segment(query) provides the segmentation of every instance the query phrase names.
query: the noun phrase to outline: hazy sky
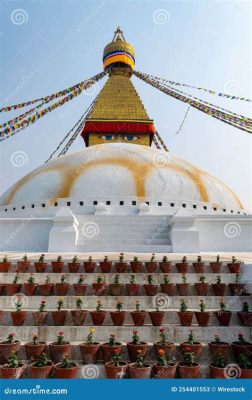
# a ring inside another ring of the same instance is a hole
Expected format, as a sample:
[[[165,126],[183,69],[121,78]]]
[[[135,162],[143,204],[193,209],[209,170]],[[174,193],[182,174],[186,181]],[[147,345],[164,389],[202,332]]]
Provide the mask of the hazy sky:
[[[134,45],[136,53],[136,69],[172,80],[251,98],[251,50],[250,27],[251,3],[247,1],[99,1],[8,1],[1,3],[1,102],[8,105],[47,95],[77,83],[102,71],[102,54],[104,46],[111,41],[114,31],[118,25],[123,29],[126,39]],[[188,106],[133,78],[134,83],[144,103],[150,117],[154,119],[156,127],[172,153],[191,162],[218,177],[236,192],[246,207],[252,208],[252,174],[251,164],[252,144],[251,135],[220,122],[192,108],[180,133],[176,134],[187,110]],[[104,79],[93,89],[41,119],[35,124],[0,144],[1,160],[1,193],[20,178],[43,163],[55,148],[61,139],[80,117],[104,83]],[[250,115],[251,104],[217,97],[190,90],[191,94],[241,114]],[[79,137],[69,151],[74,152],[85,146]],[[11,113],[10,117],[18,115]]]

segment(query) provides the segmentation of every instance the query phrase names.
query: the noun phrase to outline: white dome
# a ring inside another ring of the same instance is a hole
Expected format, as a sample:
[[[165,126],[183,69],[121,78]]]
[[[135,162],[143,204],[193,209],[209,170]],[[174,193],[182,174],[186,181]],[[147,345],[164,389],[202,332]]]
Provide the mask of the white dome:
[[[21,202],[25,203],[46,200],[53,202],[60,198],[70,198],[81,200],[88,198],[105,198],[109,200],[115,198],[122,200],[128,197],[146,199],[152,198],[158,201],[169,200],[184,202],[202,202],[209,203],[218,207],[223,207],[231,209],[239,209],[243,208],[237,196],[224,184],[214,177],[192,165],[166,152],[139,145],[120,143],[107,143],[86,148],[76,153],[61,157],[38,168],[24,177],[11,187],[0,199],[0,205],[6,205]]]

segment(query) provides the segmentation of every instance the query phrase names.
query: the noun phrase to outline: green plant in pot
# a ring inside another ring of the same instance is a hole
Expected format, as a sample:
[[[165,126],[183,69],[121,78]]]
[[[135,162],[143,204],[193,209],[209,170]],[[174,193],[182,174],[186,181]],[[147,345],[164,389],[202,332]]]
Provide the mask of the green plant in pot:
[[[194,353],[189,351],[185,351],[183,354],[184,361],[178,363],[178,370],[180,378],[186,379],[187,378],[200,378],[200,364],[195,361],[195,355]]]
[[[213,273],[219,273],[221,272],[222,264],[224,263],[220,262],[220,256],[218,255],[217,254],[216,261],[212,262],[210,262],[210,267]]]
[[[57,336],[57,340],[56,341],[49,344],[50,357],[54,363],[58,363],[63,359],[63,355],[67,353],[70,354],[71,354],[71,346],[69,342],[64,340],[64,333],[63,331],[59,331]]]
[[[84,262],[84,269],[86,273],[90,273],[94,272],[94,271],[96,267],[96,262],[94,262],[92,256],[89,256],[88,260]]]
[[[209,311],[206,311],[206,304],[203,299],[201,299],[199,305],[200,311],[195,311],[195,315],[199,326],[205,327],[209,325],[209,322],[211,314]]]
[[[41,300],[40,305],[38,311],[32,312],[34,323],[35,326],[45,325],[48,315],[48,311],[46,311],[46,300]]]
[[[36,359],[45,351],[46,347],[46,342],[42,341],[39,340],[39,337],[37,333],[34,333],[32,337],[32,341],[25,343],[25,350],[26,356],[28,360],[35,359]]]
[[[34,266],[37,273],[41,273],[45,272],[46,269],[48,264],[45,260],[45,254],[42,253],[40,256],[38,261],[34,263]]]
[[[175,284],[170,282],[170,280],[169,275],[165,274],[163,278],[163,283],[160,284],[161,290],[164,293],[168,295],[166,296],[173,296],[175,291]]]
[[[113,283],[110,284],[110,292],[112,296],[118,296],[122,295],[123,287],[124,285],[120,283],[120,275],[118,274],[116,274],[113,279]]]
[[[6,289],[7,295],[12,296],[15,294],[19,293],[21,289],[22,285],[21,283],[18,283],[20,279],[20,275],[18,271],[17,270],[13,279],[12,283],[6,284]]]
[[[1,262],[0,260],[0,273],[6,273],[11,269],[12,263],[8,261],[8,259],[7,255],[5,255],[2,260]]]
[[[248,357],[250,362],[252,362],[252,343],[247,341],[244,337],[244,336],[243,332],[239,331],[238,336],[238,340],[236,340],[233,342],[232,343],[232,348],[236,361],[238,362],[240,353],[241,354],[243,354]]]
[[[65,296],[67,294],[69,287],[69,283],[66,282],[66,277],[63,273],[61,276],[60,282],[57,282],[55,286],[56,288],[56,294],[59,296]]]
[[[237,315],[239,319],[242,326],[252,326],[252,312],[250,311],[249,310],[249,305],[247,301],[245,301],[242,306],[242,310],[237,312]]]
[[[189,353],[194,353],[195,359],[198,359],[200,356],[202,352],[203,347],[202,343],[199,342],[195,340],[195,335],[193,329],[189,329],[189,332],[187,341],[181,343],[180,346],[182,353],[191,352]]]
[[[1,366],[0,369],[1,374],[2,378],[7,379],[17,379],[21,378],[22,374],[23,374],[26,367],[26,365],[25,364],[18,361],[17,355],[15,352],[11,352],[8,358],[7,363]]]
[[[221,275],[217,275],[216,280],[216,282],[211,284],[211,286],[213,290],[215,295],[218,296],[224,296],[225,291],[226,287],[226,284],[224,283],[222,283]]]
[[[167,336],[168,330],[165,330],[165,328],[161,327],[159,331],[159,341],[158,341],[154,343],[154,348],[157,359],[159,356],[159,351],[160,349],[164,350],[166,355],[168,359],[171,359],[175,357],[176,351],[176,347],[174,343],[169,341]]]
[[[57,260],[51,262],[52,268],[52,272],[55,273],[61,273],[64,267],[64,262],[61,255],[60,254],[57,258]]]
[[[157,293],[158,289],[158,285],[156,284],[154,284],[154,279],[152,275],[150,273],[147,277],[148,284],[144,284],[144,288],[147,296],[155,296]]]
[[[13,352],[17,354],[20,348],[20,341],[16,340],[15,341],[16,334],[14,333],[9,333],[6,340],[0,342],[0,364],[5,364],[7,361],[11,353]]]
[[[135,308],[136,309],[130,312],[133,322],[135,326],[140,326],[144,325],[145,318],[146,316],[146,311],[141,309],[141,305],[139,300],[136,300]]]
[[[180,322],[182,326],[191,326],[193,317],[193,313],[192,311],[188,311],[188,301],[185,299],[181,299],[180,302],[180,311],[178,311],[178,315]]]
[[[179,273],[187,273],[189,265],[188,260],[187,262],[187,258],[185,255],[180,262],[176,263],[176,267]]]
[[[99,326],[103,324],[106,315],[106,311],[102,310],[102,301],[98,300],[97,301],[96,309],[90,312],[93,323],[95,326]]]
[[[137,351],[136,358],[135,362],[130,363],[129,366],[129,373],[131,378],[134,379],[142,379],[142,378],[146,379],[151,377],[151,369],[152,369],[150,365],[146,363],[144,363],[144,357],[145,357],[141,349],[140,349],[138,350]]]
[[[127,262],[124,261],[124,253],[120,253],[119,258],[119,262],[116,262],[115,265],[116,272],[120,273],[121,272],[126,272],[127,268]]]
[[[35,362],[31,363],[29,367],[30,371],[30,374],[31,378],[41,379],[42,378],[48,378],[53,370],[53,366],[54,366],[52,361],[48,360],[46,353],[42,352],[37,358]]]
[[[206,278],[206,276],[202,275],[200,275],[199,280],[199,282],[195,283],[195,287],[198,295],[201,296],[207,296],[209,285],[209,284],[205,282]]]
[[[159,263],[161,270],[163,273],[167,273],[171,272],[172,263],[169,261],[167,256],[163,256],[163,258],[161,262]]]
[[[240,368],[240,373],[239,378],[244,379],[252,379],[252,363],[249,359],[245,354],[239,354],[238,359],[238,364]]]
[[[237,260],[235,256],[232,256],[232,258],[231,263],[228,263],[227,265],[229,269],[230,272],[235,274],[240,273],[241,266],[241,262]]]
[[[167,299],[163,295],[159,295],[159,297],[155,299],[155,311],[149,311],[149,315],[152,323],[154,326],[161,326],[163,322],[165,315],[165,311],[159,309],[164,307],[169,304],[168,303]]]
[[[148,351],[148,344],[145,342],[141,341],[141,339],[137,330],[134,330],[133,333],[132,337],[132,341],[127,343],[127,347],[129,356],[131,362],[135,362],[137,358],[138,350],[141,350],[141,353],[143,357],[145,357]]]
[[[23,284],[24,288],[24,292],[26,296],[32,296],[36,294],[36,292],[38,285],[35,281],[35,278],[33,274],[31,273],[27,280],[27,282]]]
[[[136,279],[134,274],[131,274],[130,277],[130,283],[127,283],[126,286],[127,292],[129,296],[135,296],[139,293],[138,292],[140,285],[136,283]]]
[[[78,272],[80,267],[80,263],[78,258],[76,255],[72,258],[71,262],[68,262],[68,268],[70,273],[76,273]]]
[[[214,313],[218,321],[220,326],[229,326],[232,314],[232,312],[227,310],[227,306],[225,302],[223,297],[220,297],[219,302],[220,310]]]
[[[218,354],[217,354],[214,361],[209,367],[210,372],[210,376],[211,378],[220,379],[227,379],[228,377],[228,371],[226,367],[227,365],[227,363],[224,356],[220,353]]]
[[[165,379],[169,378],[171,379],[175,378],[176,374],[177,366],[177,362],[174,360],[169,360],[165,351],[165,350],[160,348],[158,352],[158,363],[154,363],[154,370],[155,376],[153,376],[157,379]]]
[[[110,379],[121,379],[126,378],[127,371],[128,367],[128,365],[126,362],[122,361],[121,352],[118,348],[113,348],[112,353],[112,355],[110,361],[105,362],[105,369],[106,377]]]
[[[67,352],[63,357],[62,361],[54,366],[55,370],[55,378],[58,379],[72,379],[76,378],[78,367],[76,363],[72,360],[70,355]]]
[[[152,253],[152,255],[149,261],[144,263],[146,264],[145,265],[147,272],[152,273],[156,271],[158,267],[158,262],[155,261],[156,256],[155,253]]]
[[[102,273],[109,273],[111,270],[112,266],[112,262],[110,260],[109,262],[108,256],[105,256],[103,261],[100,262],[100,268]]]
[[[68,311],[63,309],[64,303],[64,298],[61,296],[60,295],[57,299],[57,310],[55,310],[51,312],[53,320],[55,326],[64,326],[65,321],[67,313],[67,312]]]
[[[92,284],[94,292],[94,293],[96,296],[100,296],[104,294],[106,288],[106,284],[103,280],[103,279],[99,274],[96,279],[96,282]]]
[[[82,359],[84,363],[89,364],[95,364],[97,361],[99,352],[101,345],[99,342],[95,341],[95,339],[94,335],[96,330],[93,327],[89,329],[89,332],[87,336],[86,342],[82,343],[79,345]]]
[[[116,311],[111,311],[110,314],[113,324],[113,325],[118,326],[122,326],[125,320],[126,316],[126,312],[122,310],[123,306],[123,304],[121,300],[117,299],[116,306]]]
[[[75,294],[78,296],[83,296],[85,293],[88,286],[88,285],[84,283],[85,279],[84,275],[82,274],[80,274],[77,283],[73,284]]]
[[[246,285],[242,283],[240,283],[240,273],[236,273],[235,276],[235,283],[229,283],[229,287],[232,295],[235,296],[243,296],[247,294]]]
[[[12,324],[15,326],[19,326],[23,325],[27,315],[27,311],[25,311],[21,308],[23,308],[23,301],[24,301],[23,297],[19,296],[17,296],[15,304],[15,307],[16,311],[13,311],[9,314],[11,314]]]
[[[17,271],[20,272],[27,272],[27,271],[29,268],[31,264],[28,259],[27,255],[25,254],[22,258],[22,260],[21,261],[17,261]]]
[[[75,309],[73,310],[71,310],[71,314],[73,321],[74,325],[78,326],[82,326],[88,313],[88,311],[82,309],[83,305],[83,302],[81,297],[79,296],[77,296],[75,300]]]
[[[190,285],[191,284],[187,283],[187,277],[185,273],[182,273],[181,278],[182,282],[176,284],[178,292],[180,296],[187,296],[189,291]]]
[[[193,262],[193,266],[196,273],[203,273],[204,271],[204,265],[205,265],[203,261],[202,262],[202,257],[200,256],[197,257],[197,262]]]
[[[54,288],[54,283],[51,282],[51,278],[48,276],[46,276],[45,282],[41,284],[38,285],[39,289],[39,292],[41,296],[48,296],[53,294]]]
[[[142,262],[139,261],[137,256],[134,256],[133,261],[130,262],[130,265],[133,273],[137,273],[141,272],[142,268]]]
[[[230,354],[230,351],[231,347],[229,343],[221,341],[220,339],[220,335],[217,331],[214,335],[214,340],[208,343],[208,346],[211,357],[213,362],[214,362],[217,355],[220,354],[224,357],[225,362],[227,362],[229,358]]]
[[[107,343],[103,343],[101,346],[102,350],[104,363],[109,362],[114,353],[115,348],[117,350],[117,354],[121,353],[122,349],[122,343],[116,341],[116,335],[114,334],[110,334],[109,340]]]

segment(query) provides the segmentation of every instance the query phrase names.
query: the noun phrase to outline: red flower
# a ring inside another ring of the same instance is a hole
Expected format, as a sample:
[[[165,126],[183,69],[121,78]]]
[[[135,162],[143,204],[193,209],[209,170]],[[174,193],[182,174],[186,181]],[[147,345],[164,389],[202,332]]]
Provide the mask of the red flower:
[[[133,333],[134,335],[138,334],[138,331],[134,330]]]
[[[117,348],[116,347],[113,351],[113,353],[118,354],[119,353],[119,349]]]
[[[162,333],[166,330],[164,328],[160,328],[160,333]]]
[[[138,349],[137,352],[138,354],[142,354],[143,353],[142,350]]]
[[[58,335],[61,336],[65,335],[64,334],[64,332],[63,331],[59,331]]]
[[[161,356],[165,355],[165,353],[164,349],[160,348],[158,351],[159,355]]]

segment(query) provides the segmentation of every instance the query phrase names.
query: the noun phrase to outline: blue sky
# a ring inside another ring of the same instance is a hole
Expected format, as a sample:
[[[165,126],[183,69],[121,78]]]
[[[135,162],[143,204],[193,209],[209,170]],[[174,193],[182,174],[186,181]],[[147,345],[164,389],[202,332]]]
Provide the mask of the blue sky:
[[[251,54],[250,23],[251,3],[247,1],[101,1],[8,1],[1,2],[1,102],[7,105],[47,95],[77,83],[102,71],[102,54],[104,46],[112,39],[114,31],[118,25],[123,29],[126,39],[134,45],[136,53],[136,69],[172,80],[251,98]],[[154,119],[156,127],[172,153],[191,162],[221,179],[237,193],[246,207],[252,208],[251,135],[222,123],[192,108],[180,133],[176,134],[187,109],[186,105],[161,93],[133,77],[134,83],[144,103],[150,117]],[[84,94],[40,120],[32,126],[13,137],[1,143],[1,193],[25,174],[44,163],[61,139],[74,124],[94,98],[93,91]],[[189,93],[233,111],[246,115],[250,114],[250,104],[223,99],[189,89]],[[73,152],[83,148],[83,140],[79,137],[69,151]],[[23,9],[24,23],[15,23],[15,11]],[[13,154],[20,154],[26,159],[19,167],[13,160]],[[104,80],[97,87],[102,88]]]

